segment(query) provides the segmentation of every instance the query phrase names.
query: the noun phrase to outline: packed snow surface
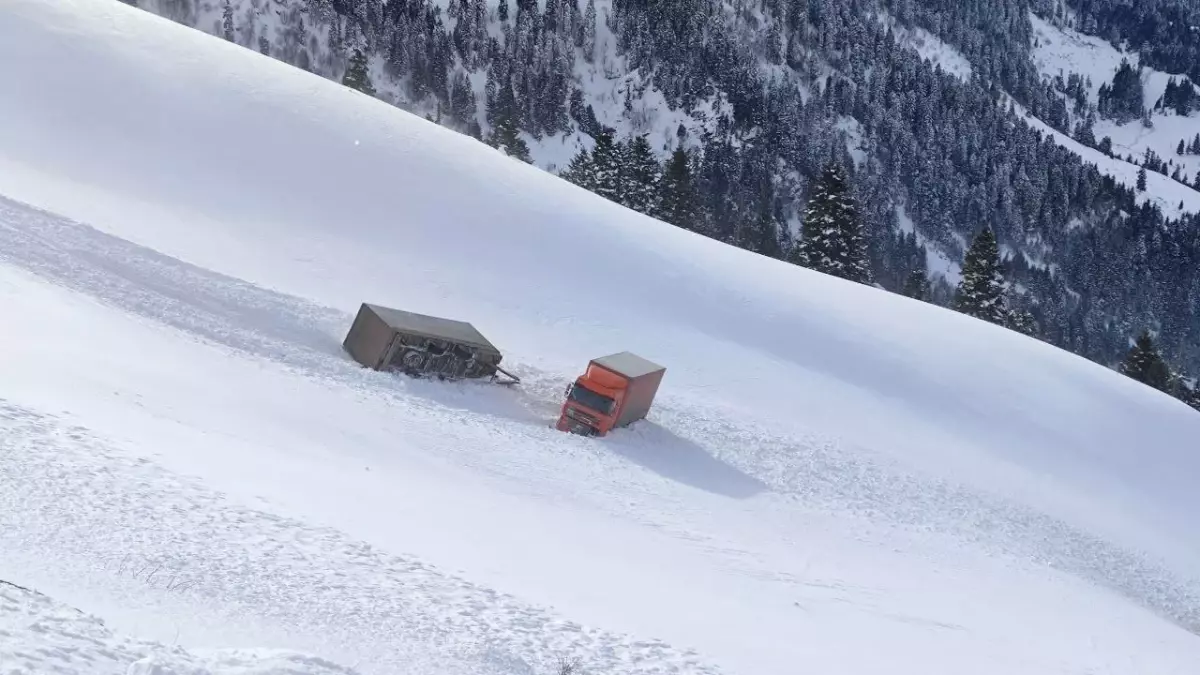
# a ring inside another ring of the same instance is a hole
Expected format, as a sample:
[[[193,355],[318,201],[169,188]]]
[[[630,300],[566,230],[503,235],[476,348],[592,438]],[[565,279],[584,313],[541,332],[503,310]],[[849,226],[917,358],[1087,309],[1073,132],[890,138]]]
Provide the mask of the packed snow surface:
[[[160,654],[139,641],[179,647],[214,674],[231,653],[264,670],[271,658],[306,659],[317,673],[543,673],[576,656],[587,673],[1193,674],[1200,657],[1199,414],[1118,374],[1034,340],[938,308],[757,256],[635,214],[466,138],[325,80],[117,2],[10,0],[0,8],[0,74],[13,95],[0,98],[0,303],[5,322],[0,401],[0,578],[50,596],[5,595],[4,606],[61,618],[64,602],[106,622],[99,644],[134,635],[102,657],[127,666]],[[340,343],[362,301],[470,321],[501,348],[520,386],[417,381],[358,368]],[[601,440],[562,435],[551,428],[565,384],[594,357],[627,349],[667,366],[667,374],[650,418]],[[63,649],[57,637],[5,627],[5,650]]]

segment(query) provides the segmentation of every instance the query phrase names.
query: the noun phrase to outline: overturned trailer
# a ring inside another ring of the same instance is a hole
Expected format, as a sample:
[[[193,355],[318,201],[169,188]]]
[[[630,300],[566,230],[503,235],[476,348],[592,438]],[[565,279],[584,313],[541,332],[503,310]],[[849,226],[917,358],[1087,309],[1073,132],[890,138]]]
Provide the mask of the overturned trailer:
[[[418,377],[435,377],[442,379],[486,378],[505,384],[515,383],[519,380],[500,367],[502,356],[499,350],[469,323],[414,313],[373,304],[363,303],[343,343],[345,350],[362,365],[379,371],[395,371]],[[500,380],[498,373],[507,376],[508,380]]]

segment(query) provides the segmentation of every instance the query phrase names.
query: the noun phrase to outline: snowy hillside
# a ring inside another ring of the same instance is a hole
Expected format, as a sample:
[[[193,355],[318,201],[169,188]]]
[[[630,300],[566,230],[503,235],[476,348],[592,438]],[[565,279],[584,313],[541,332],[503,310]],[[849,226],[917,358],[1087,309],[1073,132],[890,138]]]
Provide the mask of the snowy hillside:
[[[1111,120],[1099,120],[1093,129],[1096,139],[1111,138],[1114,158],[1084,146],[1057,132],[1053,132],[1065,147],[1075,146],[1085,161],[1092,162],[1127,186],[1135,186],[1138,167],[1123,160],[1129,156],[1140,161],[1148,149],[1181,170],[1183,181],[1177,181],[1156,172],[1149,172],[1147,189],[1143,198],[1156,202],[1168,216],[1200,212],[1200,193],[1194,186],[1196,177],[1200,174],[1200,154],[1176,155],[1177,144],[1183,139],[1189,144],[1200,131],[1200,112],[1184,117],[1171,112],[1155,111],[1150,116],[1152,126],[1148,128],[1137,120],[1121,124]],[[1111,82],[1123,60],[1138,68],[1138,53],[1120,51],[1104,40],[1083,34],[1066,27],[1058,27],[1031,13],[1035,34],[1034,60],[1044,76],[1066,78],[1074,72],[1089,80],[1088,101],[1097,104],[1099,87]],[[1145,67],[1141,73],[1144,90],[1144,106],[1151,110],[1163,95],[1171,77],[1182,78],[1180,74],[1169,74]]]
[[[1079,155],[1084,161],[1095,165],[1105,174],[1112,177],[1125,186],[1134,187],[1137,183],[1140,167],[1127,161],[1106,155],[1098,150],[1086,146],[1072,138],[1052,128],[1026,111],[1023,107],[1009,99],[1010,104],[1033,126],[1054,139],[1057,144]],[[1139,193],[1138,203],[1153,203],[1169,217],[1178,217],[1183,214],[1200,213],[1200,192],[1157,172],[1149,171],[1146,175],[1146,191]],[[1123,132],[1131,132],[1134,125],[1145,134],[1137,142],[1154,144],[1156,139],[1159,145],[1168,137],[1142,129],[1140,123],[1135,122],[1123,127],[1112,127]],[[1185,123],[1181,127],[1188,128],[1188,122],[1200,121],[1200,117],[1194,119],[1188,118],[1175,118]],[[1114,136],[1114,152],[1120,148],[1115,140],[1125,136],[1109,134]],[[1141,145],[1143,153],[1147,145]],[[1104,128],[1097,124],[1097,130]]]
[[[875,18],[891,30],[897,42],[903,47],[912,49],[923,59],[964,81],[969,80],[974,72],[968,59],[958,50],[944,42],[923,28],[907,26],[899,22],[883,9],[874,11]]]
[[[694,139],[714,127],[717,114],[728,111],[728,106],[717,100],[702,102],[692,114],[669,107],[661,92],[648,83],[617,54],[616,39],[607,26],[612,10],[612,0],[594,0],[594,39],[587,60],[579,59],[573,73],[586,103],[591,106],[598,122],[615,130],[618,138],[634,133],[646,133],[654,151],[664,155],[677,145],[677,130],[682,124]],[[306,11],[306,0],[173,0],[136,0],[135,5],[217,36],[225,35],[228,12],[232,42],[291,61],[290,45],[298,31],[306,36],[307,54],[302,60],[311,71],[338,80],[346,65],[346,49],[330,36],[334,28],[353,33],[353,22],[331,15],[319,15]],[[535,165],[554,173],[563,170],[580,147],[592,148],[594,140],[574,127],[569,131],[536,137],[522,132]],[[379,98],[422,116],[441,116],[432,98],[414,98],[405,88],[406,80],[388,71],[384,57],[374,54],[368,67]],[[485,112],[487,74],[480,70],[468,70],[459,63],[456,69],[467,72],[483,134],[490,132]],[[500,0],[483,0],[485,34],[500,40],[506,31],[518,30],[514,25],[502,25],[498,18]],[[459,20],[454,10],[460,3],[456,0],[432,0],[431,4],[443,11],[439,19],[452,31]],[[515,17],[516,0],[505,1]],[[535,0],[535,4],[544,9],[546,0]]]
[[[354,675],[354,671],[305,654],[275,650],[222,650],[192,654],[177,646],[170,647],[113,634],[100,619],[59,603],[43,594],[0,580],[0,664],[11,673],[64,673],[106,675],[114,673],[125,675],[293,675],[300,672],[312,675]]]
[[[654,7],[629,0],[353,0],[123,0],[336,82],[353,75],[351,86],[556,173],[570,166],[569,180],[638,212],[765,256],[796,263],[803,208],[825,163],[852,165],[851,187],[859,201],[874,282],[883,288],[948,307],[966,247],[985,223],[995,231],[1005,252],[1019,252],[1027,263],[1010,266],[1011,303],[1031,317],[1031,335],[1105,365],[1117,363],[1140,328],[1157,326],[1163,355],[1185,379],[1200,368],[1195,316],[1200,285],[1189,242],[1200,220],[1200,193],[1158,174],[1139,192],[1139,168],[1095,151],[1050,128],[1074,130],[1065,94],[1049,84],[1030,56],[1036,33],[1025,5],[1009,0],[965,6],[828,0],[821,11],[803,12],[797,3],[684,0]],[[1036,115],[1023,125],[1008,107],[996,107],[990,79]],[[1159,250],[1185,252],[1176,268],[1148,266],[1140,250],[1156,258]],[[1096,241],[1093,226],[1112,233]],[[1149,201],[1160,210],[1136,209]]]
[[[1197,533],[1200,416],[1180,402],[1049,345],[952,312],[753,254],[634,213],[463,136],[301,70],[117,2],[14,0],[0,8],[0,76],[17,95],[0,98],[0,310],[6,318],[0,393],[0,578],[55,598],[5,594],[0,605],[22,616],[0,664],[52,640],[29,626],[77,608],[106,622],[98,640],[120,664],[153,655],[140,641],[183,646],[197,665],[215,654],[318,654],[296,672],[414,673],[542,674],[577,656],[585,673],[903,673],[1191,675],[1200,656],[1200,537]],[[364,301],[470,321],[502,349],[521,386],[414,381],[361,369],[340,348],[353,314]],[[594,356],[629,349],[668,367],[650,418],[599,441],[566,436],[551,429],[565,384]]]

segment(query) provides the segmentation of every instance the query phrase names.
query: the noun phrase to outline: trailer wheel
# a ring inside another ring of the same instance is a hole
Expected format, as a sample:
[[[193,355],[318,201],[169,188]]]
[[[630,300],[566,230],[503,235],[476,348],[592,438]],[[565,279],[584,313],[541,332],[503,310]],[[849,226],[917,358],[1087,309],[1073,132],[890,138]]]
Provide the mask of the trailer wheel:
[[[410,369],[417,370],[422,364],[423,358],[423,354],[415,350],[408,350],[402,356],[401,361],[404,366]]]

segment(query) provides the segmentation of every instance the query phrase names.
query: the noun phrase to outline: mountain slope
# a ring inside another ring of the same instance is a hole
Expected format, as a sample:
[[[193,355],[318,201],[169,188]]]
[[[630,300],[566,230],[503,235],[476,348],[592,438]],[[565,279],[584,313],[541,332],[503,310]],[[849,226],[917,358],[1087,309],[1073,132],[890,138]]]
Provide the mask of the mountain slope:
[[[910,672],[1059,673],[1094,667],[1183,674],[1200,657],[1196,473],[1200,418],[1180,403],[1064,351],[954,313],[740,250],[629,211],[464,137],[302,71],[117,3],[15,1],[0,24],[0,71],[18,96],[0,99],[0,251],[4,312],[15,325],[41,328],[12,334],[0,376],[6,384],[5,479],[0,576],[23,575],[67,601],[139,631],[166,631],[176,621],[195,643],[308,647],[364,673],[420,672],[443,661],[447,672],[528,672],[565,653],[582,655],[593,672],[790,672],[798,667],[868,673],[911,663]],[[339,349],[348,320],[363,300],[472,321],[501,348],[525,382],[516,390],[417,382],[359,370]],[[650,420],[601,442],[563,436],[549,428],[563,385],[590,357],[627,348],[668,365],[667,381]],[[186,593],[165,593],[94,564],[105,556],[163,559],[174,549],[199,581]],[[74,522],[76,539],[46,536]],[[239,615],[246,631],[224,627]]]
[[[355,51],[363,50],[376,97],[487,141],[550,170],[562,171],[610,129],[619,143],[644,134],[649,152],[670,160],[676,147],[688,151],[687,209],[664,211],[676,180],[660,182],[660,203],[645,204],[646,185],[633,189],[595,186],[584,171],[573,178],[616,201],[712,238],[793,262],[802,211],[812,181],[828,161],[853,166],[852,187],[860,201],[874,282],[904,294],[909,280],[925,276],[932,283],[922,299],[947,307],[953,298],[956,267],[981,226],[993,228],[1008,259],[1009,303],[1032,318],[1033,335],[1106,365],[1117,364],[1142,329],[1153,329],[1175,371],[1200,370],[1200,277],[1195,238],[1199,192],[1151,169],[1146,192],[1137,189],[1138,167],[1075,143],[1078,117],[1063,85],[1038,65],[1042,25],[1024,0],[955,3],[830,0],[819,3],[683,0],[651,6],[630,0],[415,0],[387,3],[376,0],[125,0],[331,79],[341,80]],[[652,158],[629,169],[627,175],[654,174]],[[1113,132],[1116,145],[1138,146],[1142,141]]]
[[[1191,142],[1200,131],[1200,111],[1187,115],[1154,110],[1172,77],[1182,77],[1147,68],[1139,74],[1145,88],[1142,104],[1151,113],[1147,116],[1151,125],[1148,129],[1139,119],[1121,124],[1111,120],[1100,120],[1094,126],[1094,136],[1098,140],[1108,137],[1112,142],[1112,158],[1089,148],[1080,148],[1080,154],[1128,187],[1134,188],[1138,169],[1124,160],[1130,156],[1140,162],[1148,149],[1181,170],[1180,180],[1173,180],[1160,172],[1149,172],[1147,189],[1141,198],[1157,203],[1163,212],[1175,215],[1200,211],[1200,193],[1192,184],[1200,172],[1200,155],[1176,155],[1176,147],[1180,140]],[[1139,66],[1139,54],[1119,51],[1101,39],[1080,34],[1069,28],[1059,28],[1036,16],[1031,16],[1037,42],[1033,57],[1044,77],[1066,79],[1075,73],[1091,84],[1084,93],[1087,101],[1094,106],[1098,100],[1098,91],[1103,86],[1109,85],[1123,60]],[[1079,115],[1072,115],[1076,123],[1083,121]]]

